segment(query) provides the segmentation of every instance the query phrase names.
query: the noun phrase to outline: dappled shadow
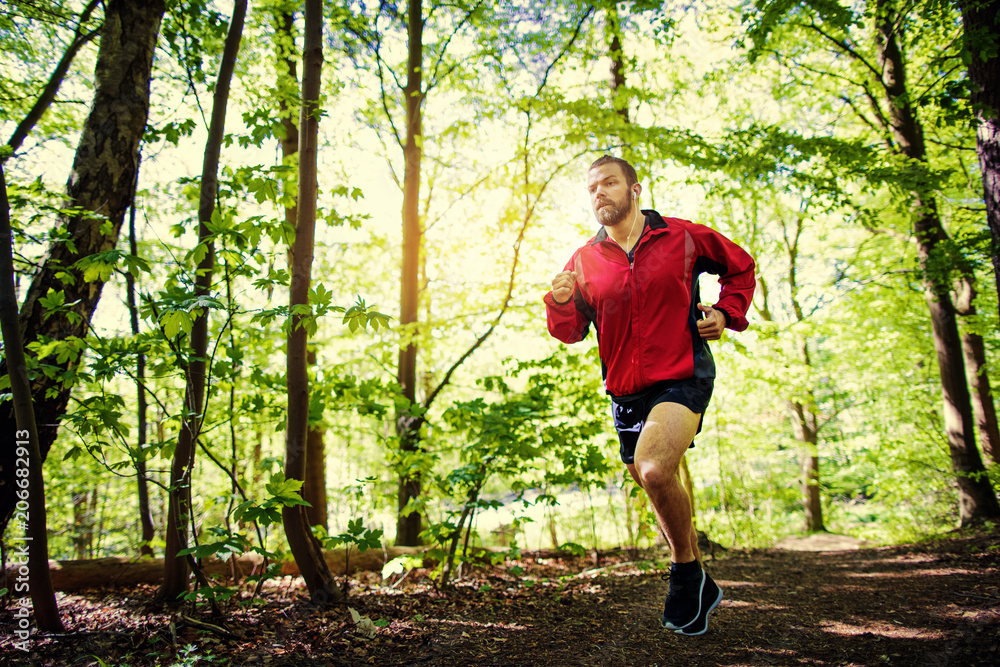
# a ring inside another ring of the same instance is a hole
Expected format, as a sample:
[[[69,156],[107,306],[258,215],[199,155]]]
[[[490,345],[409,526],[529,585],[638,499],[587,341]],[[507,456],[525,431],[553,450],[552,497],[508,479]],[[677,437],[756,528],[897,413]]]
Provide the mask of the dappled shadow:
[[[821,664],[985,665],[1000,662],[996,634],[1000,619],[1000,581],[997,553],[984,550],[971,553],[912,554],[886,549],[845,552],[785,554],[779,561],[773,553],[749,555],[719,565],[728,578],[729,604],[716,620],[720,633],[743,640],[743,650],[770,664],[786,664],[784,660]],[[739,653],[731,654],[739,664]]]

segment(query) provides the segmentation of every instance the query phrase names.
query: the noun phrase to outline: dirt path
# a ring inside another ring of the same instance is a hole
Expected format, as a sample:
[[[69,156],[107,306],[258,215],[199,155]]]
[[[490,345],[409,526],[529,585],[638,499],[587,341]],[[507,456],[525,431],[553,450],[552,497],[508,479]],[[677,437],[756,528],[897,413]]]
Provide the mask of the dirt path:
[[[587,561],[526,563],[519,579],[508,570],[481,571],[445,596],[411,577],[394,590],[382,585],[375,575],[355,581],[350,605],[362,618],[358,625],[345,607],[319,613],[293,601],[300,592],[293,587],[275,589],[267,597],[267,605],[233,613],[226,626],[243,635],[237,639],[190,627],[150,605],[151,588],[96,595],[66,596],[62,601],[70,629],[83,632],[73,637],[33,638],[31,654],[15,651],[8,631],[0,639],[0,665],[97,665],[96,655],[108,665],[495,665],[499,666],[640,665],[951,665],[958,667],[1000,665],[1000,530],[968,538],[953,538],[935,544],[835,552],[764,551],[728,553],[708,567],[727,594],[702,637],[683,637],[662,630],[657,620],[666,586],[659,573],[623,563],[625,556],[604,561],[604,571],[587,574]],[[11,628],[11,612],[0,612],[0,628]],[[176,642],[169,629],[175,620]]]

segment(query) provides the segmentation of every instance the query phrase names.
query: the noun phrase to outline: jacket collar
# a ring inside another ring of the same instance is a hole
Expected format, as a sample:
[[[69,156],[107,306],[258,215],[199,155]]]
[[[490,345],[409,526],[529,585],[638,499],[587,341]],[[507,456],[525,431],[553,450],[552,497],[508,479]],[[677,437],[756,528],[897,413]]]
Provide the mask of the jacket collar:
[[[645,218],[643,230],[640,234],[640,240],[645,233],[646,229],[664,229],[669,226],[657,211],[650,209],[646,210],[641,210]],[[602,226],[589,245],[594,246],[601,242],[608,240],[609,236],[606,228]]]

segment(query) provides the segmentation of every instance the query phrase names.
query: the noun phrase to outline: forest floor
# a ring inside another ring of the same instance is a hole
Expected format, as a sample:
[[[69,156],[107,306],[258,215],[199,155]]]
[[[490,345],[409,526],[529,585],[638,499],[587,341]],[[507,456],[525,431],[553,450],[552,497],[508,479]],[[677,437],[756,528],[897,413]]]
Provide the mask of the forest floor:
[[[201,628],[154,603],[154,586],[58,596],[67,634],[31,636],[28,653],[15,648],[13,612],[0,610],[0,665],[379,665],[475,665],[479,666],[662,665],[923,665],[971,667],[1000,664],[1000,529],[994,528],[918,544],[828,552],[764,550],[725,552],[708,561],[707,569],[726,593],[702,637],[681,636],[660,628],[659,615],[667,584],[662,580],[663,552],[603,554],[599,569],[591,558],[529,558],[500,567],[475,569],[447,592],[437,590],[418,570],[389,588],[376,573],[354,575],[348,604],[321,611],[307,604],[300,580],[277,582],[256,604],[215,621],[218,630]]]

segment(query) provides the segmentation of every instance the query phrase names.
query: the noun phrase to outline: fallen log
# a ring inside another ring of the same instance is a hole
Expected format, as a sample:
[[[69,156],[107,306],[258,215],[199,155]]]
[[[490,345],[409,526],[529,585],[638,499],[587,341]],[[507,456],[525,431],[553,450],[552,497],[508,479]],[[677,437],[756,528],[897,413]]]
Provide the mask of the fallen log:
[[[108,557],[96,559],[80,560],[48,561],[54,590],[68,592],[97,588],[131,587],[141,584],[159,584],[163,577],[164,563],[162,558],[147,558]],[[355,548],[328,550],[324,552],[325,559],[333,574],[340,576],[361,570],[378,572],[388,561],[400,556],[421,556],[427,550],[422,547],[398,547],[392,546],[377,550],[373,549],[360,554]],[[223,561],[213,558],[204,559],[202,567],[206,575],[227,582],[239,581],[248,576],[260,573],[263,568],[263,558],[257,554],[249,554]],[[14,589],[12,582],[16,581],[20,563],[7,567],[0,588]],[[281,574],[287,576],[298,576],[299,570],[293,559],[281,562]],[[437,563],[425,557],[424,566],[432,567]]]
[[[50,576],[55,590],[68,593],[89,589],[105,589],[146,584],[156,585],[162,581],[164,567],[163,558],[141,557],[107,557],[96,559],[68,560],[49,560]],[[334,576],[344,576],[360,571],[380,571],[387,562],[401,556],[417,556],[422,558],[421,566],[427,568],[437,567],[438,561],[429,555],[429,547],[409,547],[385,546],[381,549],[370,549],[361,554],[353,547],[323,551],[325,559]],[[216,581],[227,584],[240,581],[249,576],[260,573],[263,568],[263,558],[257,554],[246,554],[224,561],[211,557],[203,560],[202,568],[206,575]],[[521,553],[520,560],[561,559],[577,560],[577,557],[566,551],[541,550]],[[11,596],[21,563],[14,563],[7,568],[0,580],[0,589],[10,589],[6,596]],[[281,576],[299,576],[299,570],[293,559],[279,563]],[[502,547],[485,547],[485,552],[504,552]],[[488,563],[490,559],[482,556],[478,560]]]

